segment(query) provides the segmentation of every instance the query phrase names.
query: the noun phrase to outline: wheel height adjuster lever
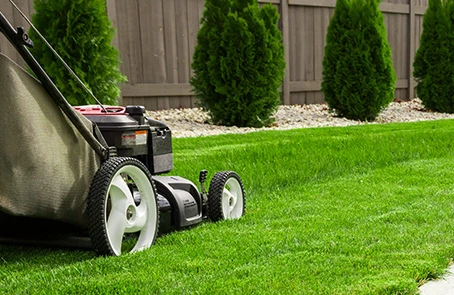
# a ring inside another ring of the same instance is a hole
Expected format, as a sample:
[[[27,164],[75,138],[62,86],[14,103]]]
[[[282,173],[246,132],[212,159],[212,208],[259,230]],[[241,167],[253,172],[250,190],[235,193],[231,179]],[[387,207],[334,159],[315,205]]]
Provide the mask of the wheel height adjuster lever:
[[[201,170],[199,176],[199,180],[201,188],[202,204],[202,214],[205,218],[206,214],[206,209],[208,201],[208,194],[205,187],[205,184],[208,172],[207,170]]]

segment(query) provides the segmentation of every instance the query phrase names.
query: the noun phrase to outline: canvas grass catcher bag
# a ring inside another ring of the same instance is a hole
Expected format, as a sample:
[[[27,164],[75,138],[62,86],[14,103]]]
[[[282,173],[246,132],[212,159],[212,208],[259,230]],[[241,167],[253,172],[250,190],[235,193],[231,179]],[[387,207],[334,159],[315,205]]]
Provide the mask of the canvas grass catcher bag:
[[[50,219],[66,222],[85,227],[87,222],[84,212],[89,189],[92,179],[100,165],[100,159],[89,145],[50,97],[41,84],[16,64],[4,55],[0,54],[0,178],[0,211],[9,215]],[[92,129],[92,123],[80,114],[81,120],[85,122],[88,128]]]

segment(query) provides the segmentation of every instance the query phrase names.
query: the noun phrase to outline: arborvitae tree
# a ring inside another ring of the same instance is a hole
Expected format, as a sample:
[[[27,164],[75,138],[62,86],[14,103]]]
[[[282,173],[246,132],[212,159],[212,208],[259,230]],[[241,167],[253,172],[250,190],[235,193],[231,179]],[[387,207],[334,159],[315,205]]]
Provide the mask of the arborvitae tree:
[[[394,98],[395,83],[396,77],[392,66],[391,49],[387,40],[383,17],[379,9],[379,0],[337,0],[336,4],[335,13],[328,27],[327,42],[323,64],[323,74],[322,89],[330,109],[340,116],[356,120],[374,120],[378,115]]]
[[[422,81],[423,77],[427,75],[429,66],[434,64],[437,61],[435,56],[430,52],[432,48],[439,48],[442,41],[437,32],[439,26],[439,22],[438,15],[442,9],[442,0],[430,0],[429,5],[424,15],[423,22],[423,30],[420,39],[420,44],[418,50],[416,51],[413,66],[414,66],[414,70],[413,74],[419,85]]]
[[[119,84],[127,79],[119,71],[120,60],[118,50],[110,44],[115,33],[107,16],[105,0],[35,0],[34,5],[36,12],[32,18],[34,24],[43,35],[84,83],[103,104],[116,104],[120,93]],[[32,29],[30,35],[35,45],[32,52],[44,68],[70,104],[75,105],[91,104],[95,103],[91,98],[68,72],[39,38]]]
[[[418,96],[422,101],[426,108],[434,111],[454,113],[454,38],[453,34],[454,27],[453,23],[454,19],[454,15],[453,0],[444,1],[440,0],[430,0],[428,9],[427,9],[423,19],[423,31],[421,36],[420,45],[415,55],[413,75],[417,83],[417,92]]]
[[[195,49],[192,66],[194,74],[191,80],[191,84],[203,108],[208,110],[214,123],[228,125],[261,127],[269,123],[270,117],[276,109],[280,102],[280,95],[279,88],[282,82],[285,65],[282,35],[277,28],[277,24],[279,16],[276,9],[270,5],[265,5],[261,10],[256,0],[206,0],[205,5],[205,11],[201,22],[202,26],[197,36],[198,44]]]
[[[339,58],[344,56],[349,53],[347,47],[342,45],[351,41],[347,40],[348,35],[347,33],[351,28],[349,13],[351,4],[349,0],[337,0],[334,12],[329,24],[326,37],[326,45],[324,50],[323,69],[322,91],[324,92],[324,99],[332,109],[335,105],[339,113],[346,113],[345,108],[338,97],[338,87],[343,85],[336,85],[338,69],[341,66]]]

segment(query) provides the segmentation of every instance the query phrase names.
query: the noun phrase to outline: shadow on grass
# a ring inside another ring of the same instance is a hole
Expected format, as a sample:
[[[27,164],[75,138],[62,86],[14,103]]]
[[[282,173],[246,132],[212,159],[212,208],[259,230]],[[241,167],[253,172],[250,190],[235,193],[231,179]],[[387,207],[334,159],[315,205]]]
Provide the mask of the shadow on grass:
[[[70,246],[68,245],[32,245],[31,243],[21,244],[14,244],[10,242],[0,245],[0,267],[8,267],[19,263],[23,266],[24,264],[31,268],[41,268],[39,267],[52,268],[74,263],[86,261],[97,257],[96,253],[90,248],[85,245],[81,246],[75,245]]]

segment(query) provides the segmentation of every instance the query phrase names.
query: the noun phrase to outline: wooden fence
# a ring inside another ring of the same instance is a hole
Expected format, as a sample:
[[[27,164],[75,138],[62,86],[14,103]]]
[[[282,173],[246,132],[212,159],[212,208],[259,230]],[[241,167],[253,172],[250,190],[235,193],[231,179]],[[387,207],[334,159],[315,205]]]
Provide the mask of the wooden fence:
[[[122,86],[122,105],[139,104],[151,109],[162,109],[195,106],[196,98],[192,95],[189,83],[191,72],[191,62],[204,5],[204,0],[107,0],[107,12],[117,30],[117,35],[113,42],[119,50],[122,61],[121,70],[128,78],[128,82]],[[287,66],[282,88],[282,100],[284,104],[306,104],[323,102],[323,95],[321,91],[322,65],[326,31],[335,6],[335,0],[259,0],[260,3],[273,3],[278,9],[281,15],[279,26],[283,33]],[[415,97],[415,83],[412,77],[412,65],[415,52],[419,45],[419,40],[422,29],[422,18],[429,0],[383,0],[380,6],[385,18],[389,42],[393,51],[393,62],[397,77],[395,97],[405,100]],[[14,12],[8,0],[0,0],[0,9],[13,24],[27,27],[18,14]],[[0,50],[14,59],[19,60],[18,56],[2,37],[0,37]],[[15,2],[28,14],[33,13],[32,0],[16,0]]]

